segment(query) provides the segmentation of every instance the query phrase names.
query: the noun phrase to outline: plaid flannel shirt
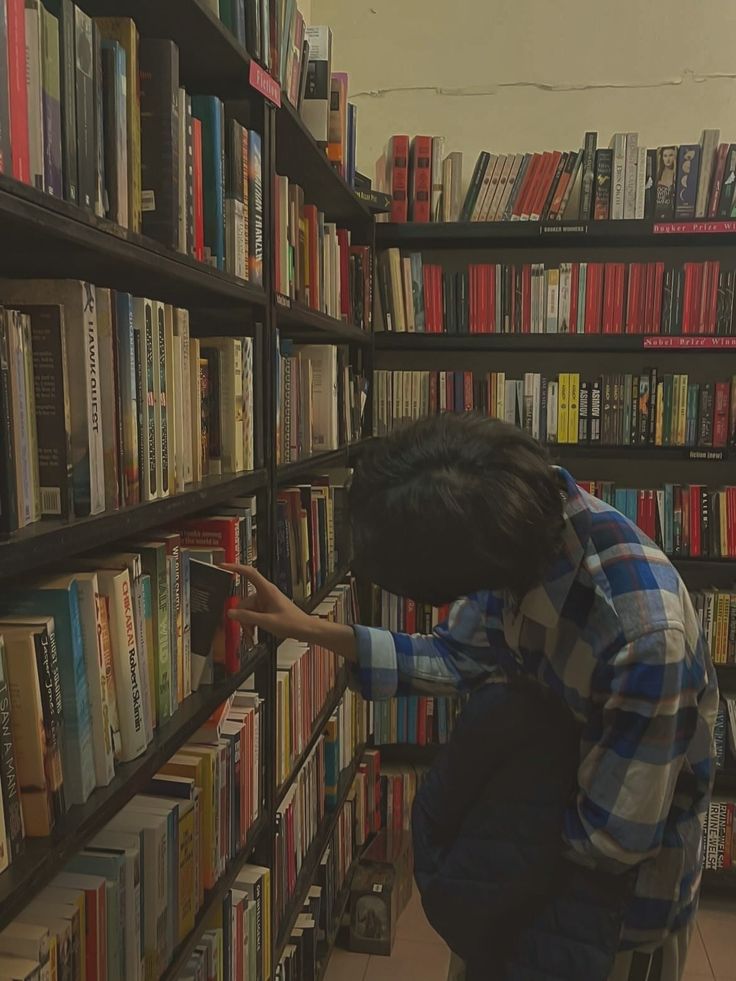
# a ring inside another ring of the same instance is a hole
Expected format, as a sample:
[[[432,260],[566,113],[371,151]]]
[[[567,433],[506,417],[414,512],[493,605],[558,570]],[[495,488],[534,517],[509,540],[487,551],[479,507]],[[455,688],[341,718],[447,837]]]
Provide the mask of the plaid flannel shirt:
[[[638,867],[635,895],[627,914],[621,947],[636,948],[659,944],[667,935],[685,926],[695,913],[701,876],[703,824],[710,798],[714,769],[713,727],[719,700],[714,668],[686,588],[669,560],[635,525],[615,509],[583,491],[566,471],[559,469],[565,516],[564,547],[546,582],[528,593],[517,607],[503,592],[480,592],[455,602],[446,621],[427,638],[356,626],[358,660],[353,681],[370,700],[409,694],[439,695],[466,692],[483,683],[522,674],[535,677],[563,698],[582,725],[577,797],[565,816],[564,836],[573,860],[628,869]]]

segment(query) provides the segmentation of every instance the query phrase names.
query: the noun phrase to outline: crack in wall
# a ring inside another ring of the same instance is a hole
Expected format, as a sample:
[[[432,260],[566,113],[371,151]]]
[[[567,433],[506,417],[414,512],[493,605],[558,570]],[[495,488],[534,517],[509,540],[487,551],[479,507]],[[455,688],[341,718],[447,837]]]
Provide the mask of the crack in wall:
[[[608,90],[637,90],[677,87],[687,84],[700,84],[717,80],[736,80],[736,72],[718,72],[700,73],[686,68],[680,75],[669,78],[637,83],[618,81],[584,82],[551,82],[524,80],[495,83],[489,86],[448,87],[439,85],[398,86],[379,89],[369,89],[352,93],[349,98],[381,98],[391,95],[407,93],[428,93],[436,96],[453,98],[462,97],[481,97],[494,96],[501,90],[511,88],[531,88],[539,91],[557,93]]]

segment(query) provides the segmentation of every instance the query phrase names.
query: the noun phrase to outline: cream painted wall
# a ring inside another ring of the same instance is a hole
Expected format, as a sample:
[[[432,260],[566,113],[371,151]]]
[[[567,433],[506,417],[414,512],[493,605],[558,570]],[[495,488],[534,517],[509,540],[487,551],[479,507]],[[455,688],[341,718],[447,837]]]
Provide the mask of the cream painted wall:
[[[720,127],[725,139],[736,139],[736,2],[730,0],[615,0],[393,0],[312,0],[312,24],[330,23],[333,31],[333,68],[350,72],[350,98],[358,107],[359,168],[372,176],[375,162],[391,133],[445,135],[448,150],[464,150],[466,180],[479,150],[503,152],[578,148],[585,129],[598,129],[600,141],[607,142],[612,132],[635,129],[649,146],[698,140],[703,127]]]
[[[307,24],[312,24],[312,6],[313,8],[312,0],[299,0],[298,6],[304,17]]]

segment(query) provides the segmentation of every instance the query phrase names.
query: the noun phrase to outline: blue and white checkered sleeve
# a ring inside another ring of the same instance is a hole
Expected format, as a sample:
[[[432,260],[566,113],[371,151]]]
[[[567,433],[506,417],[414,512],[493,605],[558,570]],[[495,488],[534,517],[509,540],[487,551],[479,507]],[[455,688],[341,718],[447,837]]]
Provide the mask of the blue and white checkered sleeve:
[[[473,627],[478,627],[480,620],[480,609],[470,600],[462,600],[454,605],[448,624],[441,624],[432,635],[428,636],[393,633],[389,630],[354,626],[357,644],[358,664],[353,670],[352,683],[367,699],[376,700],[412,694],[436,696],[457,694],[468,690],[494,670],[487,660],[487,644],[482,645],[486,658],[479,658],[477,649],[467,643],[469,618],[473,621]]]

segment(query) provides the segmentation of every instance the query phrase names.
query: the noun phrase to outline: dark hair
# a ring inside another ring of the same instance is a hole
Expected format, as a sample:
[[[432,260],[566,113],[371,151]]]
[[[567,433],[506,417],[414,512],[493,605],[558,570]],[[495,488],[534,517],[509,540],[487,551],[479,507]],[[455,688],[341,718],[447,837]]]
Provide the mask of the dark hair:
[[[564,523],[562,488],[543,448],[527,433],[509,424],[475,415],[442,414],[416,422],[377,442],[364,453],[355,471],[350,492],[350,504],[355,572],[389,590],[419,601],[439,605],[482,589],[508,589],[519,597],[541,581],[559,551]]]

